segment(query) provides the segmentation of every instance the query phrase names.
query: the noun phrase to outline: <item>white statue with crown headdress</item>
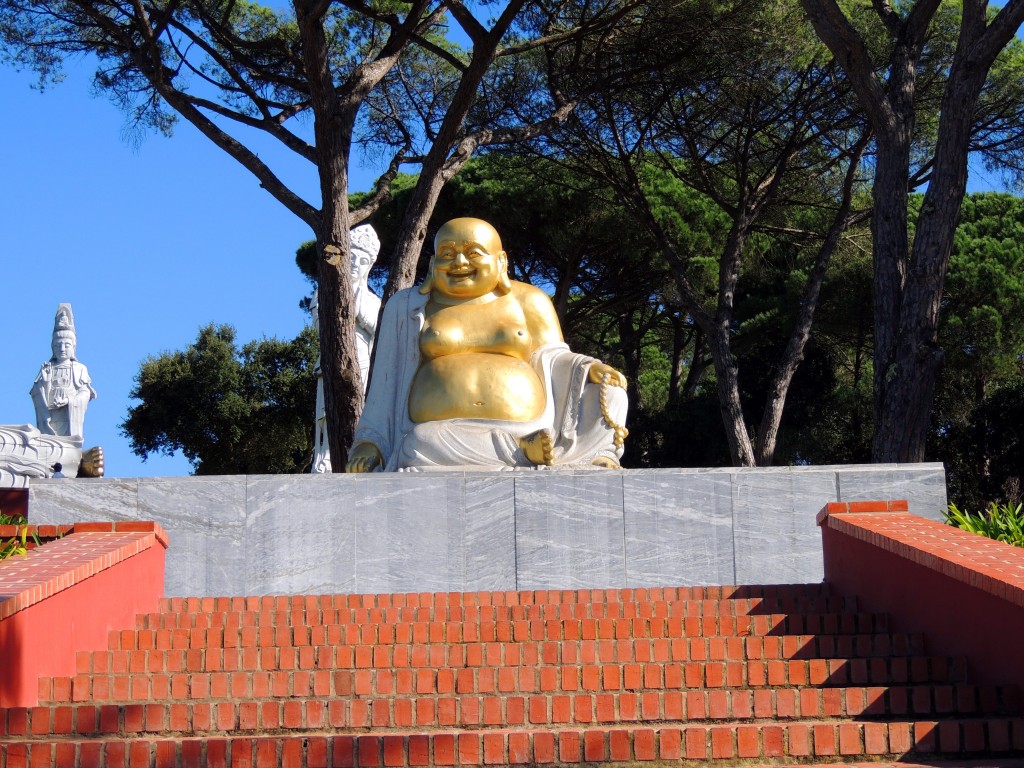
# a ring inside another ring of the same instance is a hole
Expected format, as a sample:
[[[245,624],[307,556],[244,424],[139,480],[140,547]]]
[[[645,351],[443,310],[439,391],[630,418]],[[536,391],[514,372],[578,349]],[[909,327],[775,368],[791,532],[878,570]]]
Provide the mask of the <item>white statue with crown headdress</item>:
[[[356,351],[364,392],[367,382],[381,300],[368,286],[368,275],[378,256],[380,248],[380,241],[373,227],[367,224],[351,229],[351,255],[350,276],[356,313]],[[326,424],[324,388],[319,358],[316,365],[317,388],[316,399],[314,456],[311,471],[315,473],[328,473],[332,470]],[[318,292],[314,292],[310,308],[314,329],[319,333]]]
[[[75,358],[77,340],[71,304],[61,303],[57,309],[51,344],[52,356],[50,360],[43,363],[30,392],[35,406],[37,427],[42,434],[61,436],[82,436],[85,413],[89,403],[97,394],[92,385],[87,368]]]
[[[83,448],[83,425],[85,412],[89,402],[96,397],[87,368],[76,359],[76,335],[71,305],[59,304],[55,320],[51,344],[52,358],[42,365],[30,391],[36,411],[37,427],[29,424],[0,425],[0,488],[28,486],[30,480],[57,477],[103,477],[105,470],[104,456],[101,447]]]

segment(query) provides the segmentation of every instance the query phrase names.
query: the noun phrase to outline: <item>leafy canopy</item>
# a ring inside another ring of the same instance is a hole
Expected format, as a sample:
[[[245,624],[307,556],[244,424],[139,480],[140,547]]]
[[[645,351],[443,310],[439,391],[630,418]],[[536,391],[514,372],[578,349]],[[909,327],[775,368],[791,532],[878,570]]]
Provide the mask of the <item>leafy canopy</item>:
[[[170,455],[181,450],[197,475],[307,472],[311,461],[315,399],[315,367],[318,351],[316,336],[309,327],[291,342],[264,338],[238,348],[232,326],[211,324],[201,328],[196,341],[184,350],[164,353],[143,362],[130,395],[141,402],[131,408],[120,429],[131,441],[132,450],[144,459],[151,453]]]

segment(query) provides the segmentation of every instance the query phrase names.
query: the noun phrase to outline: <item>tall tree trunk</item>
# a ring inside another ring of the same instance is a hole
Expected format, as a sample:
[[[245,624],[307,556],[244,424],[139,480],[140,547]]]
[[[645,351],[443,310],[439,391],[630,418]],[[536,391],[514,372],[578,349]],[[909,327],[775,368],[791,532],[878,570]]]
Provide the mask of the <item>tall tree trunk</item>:
[[[936,381],[945,355],[937,340],[942,294],[963,198],[966,191],[968,146],[975,107],[985,76],[976,70],[963,71],[954,67],[941,106],[939,135],[931,179],[917,222],[915,239],[904,286],[896,339],[887,373],[882,401],[876,406],[876,424],[873,454],[876,461],[899,462],[918,462],[924,460]]]
[[[733,466],[757,466],[752,443],[745,422],[739,392],[738,369],[732,354],[728,336],[729,328],[720,326],[715,329],[715,333],[708,336],[716,374],[719,406]]]
[[[873,383],[874,435],[872,447],[873,461],[893,461],[890,442],[895,437],[882,426],[888,419],[883,415],[908,396],[904,384],[897,384],[897,348],[900,337],[901,313],[909,250],[907,226],[910,138],[907,132],[901,131],[896,137],[879,137],[875,173],[872,224],[873,248],[873,309],[875,337]]]
[[[935,382],[943,357],[937,343],[938,310],[953,237],[965,189],[967,152],[978,95],[998,54],[1013,38],[1024,18],[1024,0],[1010,0],[990,19],[986,0],[965,0],[961,6],[961,24],[940,111],[938,137],[931,178],[917,226],[912,253],[907,246],[907,198],[915,103],[915,81],[920,55],[941,0],[918,0],[898,13],[886,2],[872,3],[893,42],[885,82],[878,77],[866,43],[835,0],[801,0],[814,29],[847,74],[877,136],[878,153],[875,178],[874,239],[875,339],[873,461],[882,462],[921,461],[924,457]]]
[[[753,444],[745,421],[739,392],[738,369],[731,347],[731,338],[734,316],[735,293],[738,282],[743,249],[756,216],[755,209],[759,204],[747,201],[739,206],[719,262],[719,285],[717,307],[712,327],[705,329],[716,373],[720,410],[732,460],[734,466],[756,466]]]
[[[682,399],[690,400],[695,397],[699,386],[711,364],[710,360],[705,356],[708,347],[705,334],[699,326],[694,330],[693,339],[693,350],[691,356],[691,361],[681,393]]]
[[[322,6],[308,7],[306,3],[296,2],[295,6],[311,93],[322,204],[316,235],[318,256],[319,318],[321,353],[328,438],[334,472],[343,472],[363,403],[363,394],[356,349],[356,318],[350,275],[350,244],[348,198],[348,162],[359,101],[341,104],[334,89],[322,22]]]
[[[755,466],[753,446],[745,423],[739,391],[737,366],[732,353],[730,338],[734,316],[735,292],[742,260],[742,249],[756,216],[756,208],[763,203],[742,202],[739,206],[719,260],[719,287],[717,304],[714,317],[708,313],[690,285],[687,277],[683,259],[655,216],[634,169],[627,163],[623,164],[630,186],[627,193],[633,198],[639,212],[665,256],[682,302],[703,334],[710,352],[716,374],[719,406],[733,466]]]
[[[997,55],[1014,36],[1024,17],[1024,0],[1008,1],[990,22],[986,2],[971,0],[964,3],[957,47],[940,108],[938,135],[931,176],[918,219],[898,316],[897,335],[886,370],[881,402],[877,405],[873,457],[875,461],[902,462],[923,461],[936,382],[944,355],[937,341],[941,298],[966,185],[968,153],[977,101]]]
[[[672,340],[673,344],[668,394],[668,406],[674,406],[679,403],[683,386],[684,354],[688,345],[693,342],[694,350],[690,368],[692,372],[696,362],[696,334],[692,332],[688,333],[684,331],[683,319],[678,312],[672,312],[671,321],[673,332]]]

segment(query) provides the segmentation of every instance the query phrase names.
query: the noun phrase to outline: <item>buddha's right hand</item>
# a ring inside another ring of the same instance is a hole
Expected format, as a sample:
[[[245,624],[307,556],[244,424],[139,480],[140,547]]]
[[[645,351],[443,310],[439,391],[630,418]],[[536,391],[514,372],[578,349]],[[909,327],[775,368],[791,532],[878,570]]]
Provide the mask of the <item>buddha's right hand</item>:
[[[381,453],[377,446],[372,443],[366,442],[355,444],[349,453],[346,469],[346,473],[363,473],[370,472],[383,464],[383,458]]]

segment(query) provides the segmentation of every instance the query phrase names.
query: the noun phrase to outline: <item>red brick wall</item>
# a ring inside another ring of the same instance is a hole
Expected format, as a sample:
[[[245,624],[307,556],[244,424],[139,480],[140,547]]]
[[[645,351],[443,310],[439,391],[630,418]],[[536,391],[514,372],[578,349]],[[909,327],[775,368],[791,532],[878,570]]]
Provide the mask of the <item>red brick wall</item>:
[[[825,579],[841,593],[856,596],[864,609],[889,613],[894,631],[923,631],[931,653],[967,656],[968,673],[975,682],[1024,685],[1024,655],[1020,652],[1024,629],[1024,550],[908,513],[906,501],[829,503],[817,516],[823,537]]]

